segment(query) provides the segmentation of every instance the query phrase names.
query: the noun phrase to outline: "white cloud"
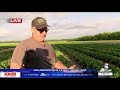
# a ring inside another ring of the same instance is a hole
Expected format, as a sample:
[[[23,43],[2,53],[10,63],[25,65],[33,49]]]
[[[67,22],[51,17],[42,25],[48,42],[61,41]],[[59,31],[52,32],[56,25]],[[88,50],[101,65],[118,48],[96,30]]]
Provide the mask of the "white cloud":
[[[9,32],[9,31],[1,29],[0,32],[0,36],[4,36],[10,33]]]
[[[103,32],[115,31],[120,30],[120,18],[118,13],[116,13],[116,17],[115,16],[113,17],[111,16],[110,18],[109,16],[105,17],[106,14],[100,13],[95,15],[95,14],[96,13],[92,14],[87,13],[81,14],[81,12],[0,12],[0,40],[22,40],[31,36],[31,20],[36,17],[40,16],[46,18],[47,21],[50,26],[51,26],[47,36],[46,39],[56,39],[69,38],[83,36],[88,35],[92,35],[97,34]],[[8,21],[6,20],[10,18],[21,18],[23,19],[23,23],[19,24],[14,24],[6,22]],[[111,15],[110,13],[109,15]],[[118,17],[117,15],[118,14]]]

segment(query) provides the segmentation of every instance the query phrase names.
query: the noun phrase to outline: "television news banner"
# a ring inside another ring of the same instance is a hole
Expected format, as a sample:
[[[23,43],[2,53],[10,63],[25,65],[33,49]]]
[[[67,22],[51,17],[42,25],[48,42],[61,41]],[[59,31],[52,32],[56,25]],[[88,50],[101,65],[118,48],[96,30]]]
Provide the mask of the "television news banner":
[[[94,69],[0,69],[0,78],[94,78],[107,77],[111,76],[113,73],[109,69],[108,65],[110,64],[106,63],[105,64],[103,69],[102,67],[102,69],[98,71]],[[22,23],[22,18],[12,18],[8,19],[8,22],[11,23]]]

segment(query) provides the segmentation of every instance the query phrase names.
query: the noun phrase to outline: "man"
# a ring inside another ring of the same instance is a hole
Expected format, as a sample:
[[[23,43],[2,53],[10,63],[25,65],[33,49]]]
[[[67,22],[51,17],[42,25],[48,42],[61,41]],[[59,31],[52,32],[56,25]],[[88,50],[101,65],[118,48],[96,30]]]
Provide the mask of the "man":
[[[32,69],[36,68],[41,69],[50,69],[54,68],[61,69],[68,69],[65,65],[58,60],[54,51],[54,50],[51,45],[46,42],[45,40],[46,34],[47,36],[48,28],[47,28],[48,26],[46,21],[47,20],[42,17],[36,17],[36,18],[32,20],[32,28],[31,26],[32,37],[29,38],[24,40],[18,44],[14,50],[11,60],[10,64],[10,68],[13,69],[20,69],[24,68],[28,69]],[[74,69],[75,65],[74,65],[70,67],[70,69]]]

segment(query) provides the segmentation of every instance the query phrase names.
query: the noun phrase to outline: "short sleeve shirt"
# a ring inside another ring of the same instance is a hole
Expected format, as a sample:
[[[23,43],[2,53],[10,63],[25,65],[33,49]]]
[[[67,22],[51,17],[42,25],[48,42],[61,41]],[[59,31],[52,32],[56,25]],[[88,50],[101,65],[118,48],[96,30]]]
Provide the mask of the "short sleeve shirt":
[[[46,42],[45,41],[45,45],[44,45],[37,41],[32,37],[29,38],[21,42],[20,41],[20,45],[19,43],[14,50],[11,60],[12,63],[18,63],[20,65],[24,65],[24,68],[32,69],[33,68],[48,69],[54,68],[55,63],[57,62],[57,58],[54,50],[52,46]]]

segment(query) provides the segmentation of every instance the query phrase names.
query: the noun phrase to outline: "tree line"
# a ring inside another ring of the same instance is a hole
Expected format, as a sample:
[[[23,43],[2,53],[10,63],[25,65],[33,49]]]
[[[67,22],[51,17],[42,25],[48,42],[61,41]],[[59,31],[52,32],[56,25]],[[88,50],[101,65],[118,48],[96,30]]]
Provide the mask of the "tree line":
[[[92,35],[80,37],[79,38],[69,39],[70,40],[80,41],[84,41],[97,40],[120,40],[120,32],[103,32],[105,33],[100,33],[92,36]]]

